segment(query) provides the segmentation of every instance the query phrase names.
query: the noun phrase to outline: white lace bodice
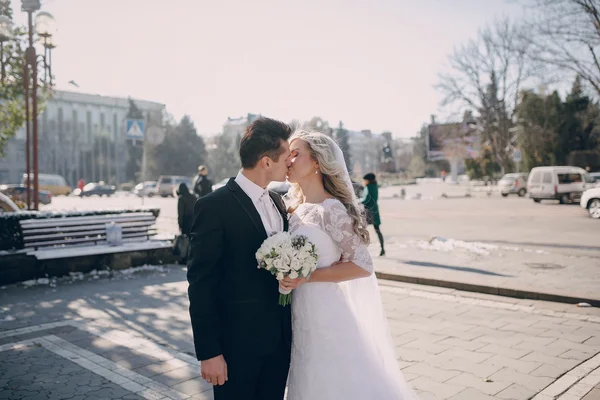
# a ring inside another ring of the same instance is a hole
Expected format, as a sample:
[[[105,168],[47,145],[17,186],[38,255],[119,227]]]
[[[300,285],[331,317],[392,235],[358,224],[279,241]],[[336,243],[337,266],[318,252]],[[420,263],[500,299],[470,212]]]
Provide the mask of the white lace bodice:
[[[344,205],[338,199],[328,199],[321,203],[315,204],[304,203],[300,205],[290,218],[290,233],[305,234],[316,246],[319,256],[319,268],[330,266],[334,262],[341,260],[354,263],[369,272],[373,272],[373,262],[366,245],[354,231],[352,221]],[[329,237],[324,239],[322,233]],[[315,232],[316,227],[320,232]],[[331,247],[327,241],[331,241]]]

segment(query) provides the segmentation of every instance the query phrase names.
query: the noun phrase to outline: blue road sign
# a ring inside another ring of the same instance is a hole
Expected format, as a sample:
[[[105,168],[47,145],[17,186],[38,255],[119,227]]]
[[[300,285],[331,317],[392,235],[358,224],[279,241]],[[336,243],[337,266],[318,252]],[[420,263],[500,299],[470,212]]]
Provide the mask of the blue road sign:
[[[133,119],[126,119],[126,139],[137,140],[143,140],[145,135],[145,125],[143,120]]]

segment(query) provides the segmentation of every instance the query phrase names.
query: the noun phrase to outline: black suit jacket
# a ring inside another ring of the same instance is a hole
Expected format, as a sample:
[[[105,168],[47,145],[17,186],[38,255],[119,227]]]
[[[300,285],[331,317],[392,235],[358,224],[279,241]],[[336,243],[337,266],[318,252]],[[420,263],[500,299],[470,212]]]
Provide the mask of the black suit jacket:
[[[279,348],[283,340],[288,347],[291,343],[291,325],[290,306],[283,307],[278,304],[278,281],[266,270],[258,269],[255,254],[267,236],[258,212],[250,199],[232,177],[226,186],[198,200],[195,206],[195,218],[190,235],[190,253],[188,261],[188,272],[190,311],[197,360],[204,360],[223,354],[226,358],[232,355],[269,354]],[[284,220],[284,229],[289,228],[283,200],[275,193],[270,193]]]

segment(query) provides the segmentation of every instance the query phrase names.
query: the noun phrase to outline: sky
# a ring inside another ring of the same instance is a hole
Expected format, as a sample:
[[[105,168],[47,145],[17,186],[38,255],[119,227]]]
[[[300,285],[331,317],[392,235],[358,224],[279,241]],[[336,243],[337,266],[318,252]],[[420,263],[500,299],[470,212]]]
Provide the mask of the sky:
[[[521,15],[522,7],[513,0],[229,0],[42,0],[42,10],[50,12],[56,19],[58,47],[52,53],[52,67],[58,89],[155,101],[166,105],[167,111],[177,119],[189,114],[201,135],[213,135],[220,132],[226,119],[256,113],[289,122],[293,119],[306,120],[318,115],[336,126],[340,120],[351,130],[391,131],[395,137],[411,137],[439,111],[440,96],[433,87],[453,47],[476,36],[479,28],[499,17]],[[12,0],[16,23],[25,23],[26,14],[20,11],[20,0]],[[79,85],[79,89],[69,84],[72,79]]]

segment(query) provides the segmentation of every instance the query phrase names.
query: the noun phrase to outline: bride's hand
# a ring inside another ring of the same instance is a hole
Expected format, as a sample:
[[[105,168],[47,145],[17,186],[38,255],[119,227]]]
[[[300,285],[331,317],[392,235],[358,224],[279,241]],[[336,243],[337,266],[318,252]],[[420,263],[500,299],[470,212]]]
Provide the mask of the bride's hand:
[[[280,287],[281,287],[286,290],[295,289],[309,281],[305,278],[290,279],[289,276],[283,279],[280,283]]]

